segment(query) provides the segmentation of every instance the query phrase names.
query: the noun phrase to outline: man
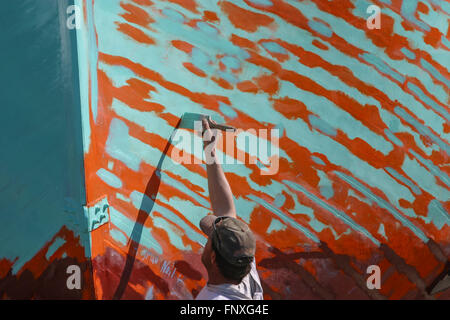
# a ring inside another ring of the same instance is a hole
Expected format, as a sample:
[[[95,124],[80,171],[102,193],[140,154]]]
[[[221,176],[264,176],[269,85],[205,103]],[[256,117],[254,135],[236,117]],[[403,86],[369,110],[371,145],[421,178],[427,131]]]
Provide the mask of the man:
[[[263,291],[261,286],[254,259],[256,244],[254,236],[248,225],[237,219],[233,196],[229,185],[221,166],[217,160],[215,152],[216,136],[211,131],[207,120],[203,120],[203,137],[206,161],[209,194],[214,215],[208,215],[201,220],[200,228],[209,237],[202,256],[202,262],[207,270],[208,276],[208,283],[200,292],[196,298],[198,300],[263,300]]]

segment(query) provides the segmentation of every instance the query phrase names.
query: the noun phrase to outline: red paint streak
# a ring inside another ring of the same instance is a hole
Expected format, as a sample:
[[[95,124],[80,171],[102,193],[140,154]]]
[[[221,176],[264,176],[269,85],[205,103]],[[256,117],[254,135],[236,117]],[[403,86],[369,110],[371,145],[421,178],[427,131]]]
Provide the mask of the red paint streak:
[[[211,11],[204,11],[204,18],[205,20],[213,23],[215,22],[219,22],[220,20],[215,12]]]
[[[430,31],[426,33],[426,34],[424,38],[424,42],[437,49],[441,43],[441,33],[439,29],[432,27],[430,27]]]
[[[137,24],[143,27],[148,27],[150,23],[153,23],[154,21],[149,15],[146,11],[132,4],[121,3],[120,5],[123,9],[127,11],[128,12],[121,15],[121,16],[128,21],[128,22]]]
[[[155,41],[141,30],[134,27],[128,24],[121,23],[119,24],[118,25],[118,31],[119,31],[125,34],[136,41],[144,44],[153,45],[155,44]]]
[[[218,84],[221,87],[228,90],[232,90],[233,88],[233,87],[229,82],[222,78],[212,77],[211,80]]]
[[[253,50],[257,52],[259,51],[259,49],[257,45],[251,41],[245,38],[240,37],[234,34],[233,34],[230,39],[232,43],[238,46],[243,48],[247,48]]]
[[[259,77],[255,79],[256,82],[259,87],[263,91],[269,94],[269,95],[273,95],[277,93],[279,89],[279,83],[277,77],[273,75],[267,75],[267,74]]]
[[[271,6],[264,6],[256,4],[247,0],[244,0],[246,4],[252,7],[272,13],[277,15],[287,22],[296,26],[302,29],[307,29],[307,19],[298,9],[282,0],[270,0],[274,4]]]
[[[145,111],[153,111],[160,112],[166,109],[165,107],[157,103],[145,101],[145,99],[151,98],[148,92],[155,91],[154,87],[143,82],[137,79],[131,79],[127,80],[128,86],[124,86],[119,88],[113,86],[109,79],[103,71],[99,70],[98,75],[99,81],[103,81],[105,88],[109,93],[110,97],[114,97],[123,102],[134,107],[136,110]],[[107,101],[107,105],[111,105],[111,103]]]
[[[314,39],[312,43],[315,46],[323,50],[328,50],[328,47],[324,44],[316,39]]]
[[[187,53],[190,54],[194,46],[190,44],[187,42],[179,40],[174,40],[170,43],[172,43],[172,45],[178,49]]]
[[[283,54],[275,52],[272,52],[268,50],[266,50],[269,54],[278,60],[278,61],[283,62],[289,59],[289,55],[287,54]],[[259,41],[260,45],[261,44],[268,41],[262,40],[264,41]],[[275,40],[270,40],[270,42],[273,42]]]
[[[271,25],[274,21],[274,19],[268,16],[258,13],[247,10],[240,7],[230,2],[225,1],[221,3],[222,10],[226,13],[231,22],[235,27],[249,32],[253,32],[257,31],[259,27],[263,26],[267,26]]]
[[[210,95],[203,93],[199,93],[193,92],[175,83],[165,80],[162,75],[141,65],[123,57],[107,55],[103,53],[99,53],[99,59],[108,64],[115,65],[120,65],[128,68],[134,72],[135,74],[158,83],[165,88],[188,98],[194,102],[198,103],[204,106],[205,108],[215,110],[219,108],[219,102],[221,102],[230,105],[230,100],[226,97],[215,95]]]
[[[274,100],[274,108],[284,116],[285,118],[293,120],[300,118],[304,120],[306,123],[310,123],[308,118],[313,113],[309,111],[304,103],[300,101],[286,97],[283,98]]]
[[[244,81],[237,84],[237,88],[241,91],[246,92],[256,93],[258,92],[258,88],[253,82],[249,81]]]
[[[184,65],[183,66],[191,72],[196,75],[200,77],[207,77],[207,75],[200,69],[195,66],[192,63],[186,62],[182,64]]]
[[[149,6],[153,5],[153,2],[149,0],[131,0],[134,2],[140,5],[145,6]]]

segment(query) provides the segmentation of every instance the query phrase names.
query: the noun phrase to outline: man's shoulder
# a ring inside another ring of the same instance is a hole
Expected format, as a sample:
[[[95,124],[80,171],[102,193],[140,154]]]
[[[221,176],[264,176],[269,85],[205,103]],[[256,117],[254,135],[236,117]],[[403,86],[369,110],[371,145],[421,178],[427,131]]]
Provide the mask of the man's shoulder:
[[[195,299],[196,300],[230,300],[229,298],[223,295],[209,289],[208,286],[205,286],[200,292]]]

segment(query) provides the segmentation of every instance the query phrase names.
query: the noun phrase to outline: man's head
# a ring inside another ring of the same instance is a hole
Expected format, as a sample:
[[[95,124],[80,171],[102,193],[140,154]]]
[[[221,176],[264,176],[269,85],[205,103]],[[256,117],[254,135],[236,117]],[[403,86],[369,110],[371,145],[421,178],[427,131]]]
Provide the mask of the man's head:
[[[256,245],[254,236],[248,225],[238,219],[226,216],[222,217],[210,216],[201,219],[200,226],[204,233],[208,235],[208,241],[205,247],[202,257],[202,261],[209,273],[217,271],[226,279],[234,283],[240,283],[243,278],[250,272],[251,266],[255,253]]]

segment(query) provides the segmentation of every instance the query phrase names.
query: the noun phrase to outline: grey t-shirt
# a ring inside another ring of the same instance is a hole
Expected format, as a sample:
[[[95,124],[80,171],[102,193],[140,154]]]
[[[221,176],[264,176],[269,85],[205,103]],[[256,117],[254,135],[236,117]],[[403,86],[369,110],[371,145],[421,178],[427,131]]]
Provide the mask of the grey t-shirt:
[[[259,276],[256,269],[256,265],[253,260],[250,273],[245,277],[239,285],[227,284],[214,285],[208,284],[202,289],[196,298],[196,300],[263,300],[263,292]]]

